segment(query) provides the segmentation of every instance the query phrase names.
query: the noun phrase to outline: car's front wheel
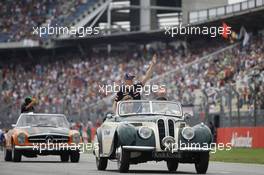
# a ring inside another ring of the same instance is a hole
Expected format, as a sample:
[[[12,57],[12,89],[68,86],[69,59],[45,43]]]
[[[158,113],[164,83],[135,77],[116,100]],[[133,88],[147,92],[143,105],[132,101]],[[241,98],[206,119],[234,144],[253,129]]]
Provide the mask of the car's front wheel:
[[[197,174],[205,174],[207,171],[209,163],[209,152],[203,152],[199,153],[197,162],[195,163],[195,167]]]
[[[176,162],[176,161],[172,159],[173,160],[168,160],[167,163],[167,167],[170,172],[175,172],[177,170],[178,166],[178,162]]]
[[[70,154],[70,158],[71,162],[75,163],[79,162],[80,157],[80,153],[78,149],[77,151],[72,151]]]
[[[98,170],[103,171],[107,168],[108,160],[107,158],[102,157],[98,156],[100,157],[96,157],[96,165]]]
[[[21,154],[18,150],[15,149],[15,145],[13,145],[12,148],[12,154],[11,152],[12,156],[12,160],[15,162],[21,162],[22,155]]]
[[[99,171],[103,171],[106,170],[108,163],[108,159],[105,157],[100,157],[101,149],[102,146],[100,145],[97,139],[97,135],[95,138],[95,143],[98,143],[98,149],[96,149],[94,150],[94,154],[96,158],[96,164],[97,168]]]
[[[122,150],[122,146],[120,146],[117,150],[117,163],[119,171],[119,172],[124,173],[128,172],[129,170],[130,162],[129,164],[130,158],[130,152],[123,149]]]
[[[63,153],[60,155],[61,161],[62,162],[68,162],[69,161],[69,157],[70,157],[68,153]]]

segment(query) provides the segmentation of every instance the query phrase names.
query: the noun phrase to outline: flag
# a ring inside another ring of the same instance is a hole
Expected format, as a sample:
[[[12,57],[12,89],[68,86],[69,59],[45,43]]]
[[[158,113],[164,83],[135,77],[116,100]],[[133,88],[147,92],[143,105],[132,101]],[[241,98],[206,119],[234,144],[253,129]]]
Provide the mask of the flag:
[[[228,39],[228,35],[229,35],[228,31],[228,27],[229,27],[224,21],[222,24],[223,30],[222,37],[226,39]]]
[[[238,37],[241,41],[243,37],[242,45],[245,46],[248,42],[250,38],[250,36],[246,30],[244,26],[242,26],[240,30],[240,32]]]

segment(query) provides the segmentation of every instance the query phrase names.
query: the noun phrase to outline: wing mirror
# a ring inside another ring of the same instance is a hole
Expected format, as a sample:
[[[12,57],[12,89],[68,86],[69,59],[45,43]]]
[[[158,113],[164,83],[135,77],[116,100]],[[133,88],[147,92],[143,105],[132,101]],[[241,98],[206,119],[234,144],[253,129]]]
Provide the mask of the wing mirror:
[[[183,118],[183,120],[191,120],[189,119],[193,116],[192,115],[188,113],[184,113]]]
[[[106,116],[107,119],[109,119],[113,118],[113,114],[111,113],[107,113]]]
[[[16,124],[13,124],[11,125],[13,129],[14,128],[16,127]]]
[[[103,123],[106,119],[110,119],[113,118],[113,113],[107,113],[104,118],[103,121]]]

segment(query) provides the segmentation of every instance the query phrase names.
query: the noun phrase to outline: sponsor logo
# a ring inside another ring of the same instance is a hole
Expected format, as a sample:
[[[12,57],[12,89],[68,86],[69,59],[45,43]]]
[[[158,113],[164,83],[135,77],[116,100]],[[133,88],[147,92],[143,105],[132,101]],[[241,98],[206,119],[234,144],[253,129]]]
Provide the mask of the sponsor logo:
[[[239,136],[237,132],[234,132],[232,133],[231,144],[233,147],[246,147],[251,148],[252,146],[252,142],[253,138],[254,137],[250,136],[250,132],[248,130],[246,136]]]

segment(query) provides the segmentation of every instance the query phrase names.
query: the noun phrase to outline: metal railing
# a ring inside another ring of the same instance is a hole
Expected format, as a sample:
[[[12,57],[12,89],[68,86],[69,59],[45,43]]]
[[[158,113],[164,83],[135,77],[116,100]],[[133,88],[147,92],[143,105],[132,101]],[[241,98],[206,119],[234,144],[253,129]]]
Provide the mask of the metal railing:
[[[189,23],[193,23],[205,21],[215,19],[215,18],[233,14],[234,15],[239,12],[246,11],[254,8],[258,8],[264,6],[264,0],[250,0],[242,2],[228,5],[223,6],[199,10],[197,11],[192,11],[188,13],[188,21]]]

